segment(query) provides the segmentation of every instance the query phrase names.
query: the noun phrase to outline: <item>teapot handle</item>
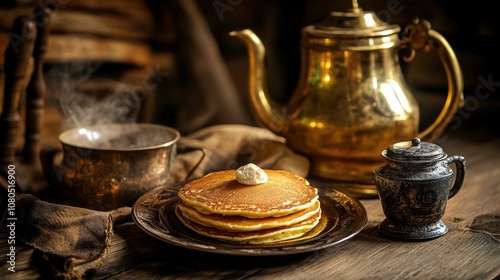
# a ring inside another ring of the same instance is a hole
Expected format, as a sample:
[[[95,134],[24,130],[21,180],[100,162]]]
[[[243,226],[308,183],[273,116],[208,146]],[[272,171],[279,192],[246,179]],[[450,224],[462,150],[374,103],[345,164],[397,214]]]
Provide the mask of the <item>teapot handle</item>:
[[[433,142],[439,136],[449,123],[459,107],[463,107],[464,103],[463,88],[463,75],[457,59],[453,50],[444,37],[439,33],[432,29],[429,21],[416,19],[413,23],[405,27],[404,32],[401,39],[402,43],[401,47],[409,51],[408,56],[403,56],[403,60],[407,62],[412,61],[415,56],[415,49],[423,49],[426,53],[437,47],[439,53],[439,57],[447,76],[448,90],[448,95],[444,106],[436,120],[427,128],[418,134],[418,138],[428,142]]]

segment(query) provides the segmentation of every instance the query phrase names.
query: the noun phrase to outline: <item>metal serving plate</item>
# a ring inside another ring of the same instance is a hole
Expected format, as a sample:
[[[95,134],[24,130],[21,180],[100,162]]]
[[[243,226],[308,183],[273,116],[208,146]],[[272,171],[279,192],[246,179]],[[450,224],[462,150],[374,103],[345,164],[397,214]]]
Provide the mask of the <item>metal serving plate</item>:
[[[287,255],[318,250],[329,247],[347,240],[360,232],[367,225],[367,213],[363,205],[357,200],[337,190],[325,187],[318,187],[319,194],[322,210],[322,217],[318,225],[305,236],[287,241],[263,245],[243,244],[230,243],[202,236],[185,227],[176,216],[174,211],[178,200],[177,192],[184,182],[157,188],[141,196],[132,207],[132,217],[136,224],[147,233],[160,240],[174,245],[190,249],[221,254],[252,256]]]

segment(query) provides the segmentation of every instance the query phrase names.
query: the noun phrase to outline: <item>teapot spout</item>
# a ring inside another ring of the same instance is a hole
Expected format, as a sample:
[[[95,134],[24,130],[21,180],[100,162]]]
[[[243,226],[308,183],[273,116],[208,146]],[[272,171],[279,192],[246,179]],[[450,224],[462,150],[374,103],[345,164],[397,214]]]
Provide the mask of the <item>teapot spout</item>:
[[[272,100],[268,92],[267,79],[267,68],[265,64],[265,57],[266,53],[265,48],[258,36],[251,29],[247,29],[239,31],[233,31],[229,33],[230,36],[234,36],[239,38],[246,44],[249,57],[249,91],[252,111],[256,119],[260,125],[268,128],[275,133],[281,135],[284,133],[286,121],[285,121],[284,106],[281,106]]]

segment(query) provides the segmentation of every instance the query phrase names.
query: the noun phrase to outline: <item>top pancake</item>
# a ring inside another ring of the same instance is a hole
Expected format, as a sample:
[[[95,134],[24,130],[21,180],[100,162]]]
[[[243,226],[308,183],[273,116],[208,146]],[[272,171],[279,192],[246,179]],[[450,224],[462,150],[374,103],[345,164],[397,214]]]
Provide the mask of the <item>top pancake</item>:
[[[236,215],[251,218],[277,217],[290,214],[311,207],[318,199],[317,189],[309,185],[308,180],[283,170],[273,170],[265,169],[269,179],[266,183],[255,185],[244,185],[239,183],[236,179],[235,170],[228,170],[213,172],[203,177],[187,183],[179,190],[178,194],[180,198],[184,203],[202,213],[207,214]]]

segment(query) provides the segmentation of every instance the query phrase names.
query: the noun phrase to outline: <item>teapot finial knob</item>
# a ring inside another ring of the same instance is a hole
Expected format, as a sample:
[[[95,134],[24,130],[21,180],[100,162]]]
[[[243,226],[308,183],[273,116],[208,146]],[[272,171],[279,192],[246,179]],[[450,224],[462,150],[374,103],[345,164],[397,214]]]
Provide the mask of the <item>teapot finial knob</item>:
[[[412,139],[412,145],[413,147],[417,147],[420,146],[421,142],[421,141],[420,139],[416,137],[417,138]]]
[[[353,11],[355,12],[359,12],[359,8],[358,1],[356,0],[352,0]]]

